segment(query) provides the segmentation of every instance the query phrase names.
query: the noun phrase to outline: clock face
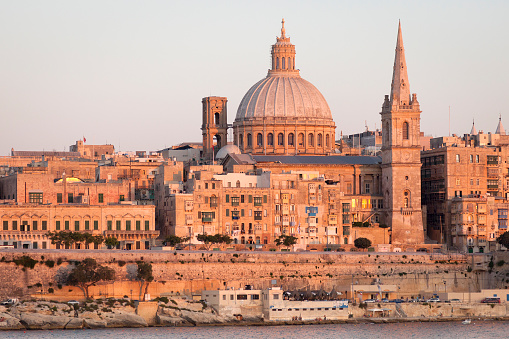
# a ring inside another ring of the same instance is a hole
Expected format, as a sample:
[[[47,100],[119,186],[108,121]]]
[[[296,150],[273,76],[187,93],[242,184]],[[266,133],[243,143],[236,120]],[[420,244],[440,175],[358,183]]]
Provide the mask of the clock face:
[[[404,160],[408,160],[410,157],[410,153],[408,152],[404,152],[402,153],[402,157]]]

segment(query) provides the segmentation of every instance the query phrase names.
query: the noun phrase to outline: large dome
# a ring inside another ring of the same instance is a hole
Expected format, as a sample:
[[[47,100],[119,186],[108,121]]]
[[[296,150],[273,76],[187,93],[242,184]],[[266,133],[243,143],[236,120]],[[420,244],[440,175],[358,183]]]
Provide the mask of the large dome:
[[[295,46],[290,43],[290,38],[286,36],[283,19],[282,24],[281,35],[272,47],[271,55],[272,65],[266,78],[262,79],[250,88],[241,101],[233,124],[234,142],[242,152],[254,154],[327,154],[334,152],[335,126],[330,109],[323,95],[309,82],[301,78],[299,70],[295,68]]]
[[[244,120],[270,118],[313,119],[319,119],[332,120],[331,112],[325,99],[318,89],[309,82],[297,75],[289,76],[284,76],[269,74],[266,78],[262,79],[250,88],[243,98],[238,109],[235,121],[238,122]]]

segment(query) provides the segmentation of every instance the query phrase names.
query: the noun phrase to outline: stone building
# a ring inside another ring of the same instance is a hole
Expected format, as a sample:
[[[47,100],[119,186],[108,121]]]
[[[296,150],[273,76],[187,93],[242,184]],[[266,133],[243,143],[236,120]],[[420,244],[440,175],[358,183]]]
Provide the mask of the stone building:
[[[455,223],[451,220],[451,205],[454,198],[478,198],[499,197],[507,200],[509,196],[509,136],[502,134],[486,134],[474,131],[475,135],[468,134],[462,137],[444,137],[432,139],[431,143],[432,149],[421,153],[422,170],[421,174],[422,186],[422,204],[427,207],[428,233],[429,237],[441,243],[445,243],[453,247],[457,246],[453,243],[452,229]]]
[[[159,234],[155,229],[154,214],[154,206],[143,206],[119,204],[112,205],[64,204],[50,204],[25,203],[21,204],[0,204],[0,217],[2,224],[0,232],[0,244],[5,245],[11,245],[15,248],[34,249],[59,249],[57,245],[51,243],[47,236],[47,232],[69,231],[89,233],[106,237],[115,237],[120,242],[117,248],[126,249],[150,249]],[[76,248],[94,248],[94,245],[77,244]]]
[[[502,234],[507,231],[509,201],[505,199],[494,197],[486,197],[478,195],[470,195],[466,197],[455,197],[451,199],[450,209],[451,217],[450,235],[452,247],[462,251],[471,253],[476,252],[489,252],[497,249],[501,246],[496,243],[496,239]]]

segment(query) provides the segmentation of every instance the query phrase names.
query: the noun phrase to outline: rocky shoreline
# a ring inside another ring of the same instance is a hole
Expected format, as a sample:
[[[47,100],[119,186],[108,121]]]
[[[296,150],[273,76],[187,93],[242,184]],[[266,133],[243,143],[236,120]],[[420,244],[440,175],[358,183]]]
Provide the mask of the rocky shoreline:
[[[0,330],[43,330],[66,329],[128,328],[156,326],[267,326],[294,325],[338,324],[385,323],[424,322],[438,322],[461,321],[469,317],[464,316],[446,317],[431,316],[427,317],[368,318],[352,318],[340,320],[302,321],[266,321],[258,317],[244,317],[240,319],[233,316],[220,316],[211,308],[200,302],[181,299],[163,300],[154,305],[156,310],[155,317],[149,319],[137,313],[137,308],[134,302],[127,299],[109,299],[92,300],[81,303],[76,308],[72,305],[65,303],[50,301],[24,301],[12,306],[0,306]],[[494,320],[499,321],[509,321],[509,317],[473,317],[474,321]]]

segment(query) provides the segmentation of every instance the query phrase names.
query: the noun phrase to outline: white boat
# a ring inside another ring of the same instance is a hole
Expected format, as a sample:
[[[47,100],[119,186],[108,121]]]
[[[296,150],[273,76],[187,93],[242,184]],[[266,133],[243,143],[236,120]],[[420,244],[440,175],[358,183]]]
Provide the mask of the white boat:
[[[471,323],[471,319],[466,319],[462,321],[462,324],[470,324]]]

